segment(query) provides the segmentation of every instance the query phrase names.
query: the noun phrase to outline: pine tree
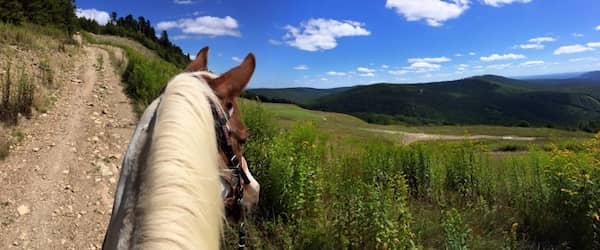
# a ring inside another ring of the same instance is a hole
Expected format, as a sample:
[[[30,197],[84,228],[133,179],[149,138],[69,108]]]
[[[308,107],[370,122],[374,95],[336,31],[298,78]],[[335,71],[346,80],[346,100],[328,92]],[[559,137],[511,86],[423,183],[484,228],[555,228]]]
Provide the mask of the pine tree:
[[[3,0],[0,4],[0,20],[4,22],[10,23],[17,24],[21,23],[24,19],[23,11],[23,7],[20,1],[16,0]]]

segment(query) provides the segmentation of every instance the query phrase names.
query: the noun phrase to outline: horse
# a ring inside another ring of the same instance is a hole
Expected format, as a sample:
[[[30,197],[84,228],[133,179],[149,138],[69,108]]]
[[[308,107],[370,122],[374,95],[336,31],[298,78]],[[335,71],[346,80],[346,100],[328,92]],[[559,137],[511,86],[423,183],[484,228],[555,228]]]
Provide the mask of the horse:
[[[159,95],[146,109],[140,118],[124,156],[114,198],[112,213],[103,243],[103,249],[219,249],[223,233],[222,227],[225,220],[239,221],[244,211],[257,205],[260,186],[252,175],[243,154],[243,146],[250,134],[242,121],[237,99],[247,85],[255,69],[255,56],[250,52],[239,65],[221,75],[216,75],[209,71],[207,65],[208,46],[199,51],[194,61],[189,64],[183,72],[170,80]]]

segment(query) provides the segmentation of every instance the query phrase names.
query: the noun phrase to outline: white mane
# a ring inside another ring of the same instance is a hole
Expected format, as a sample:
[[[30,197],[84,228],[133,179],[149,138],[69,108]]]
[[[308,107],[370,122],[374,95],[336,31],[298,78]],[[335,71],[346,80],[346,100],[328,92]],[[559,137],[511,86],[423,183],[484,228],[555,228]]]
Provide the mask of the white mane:
[[[149,159],[141,176],[142,184],[136,212],[136,227],[133,244],[140,249],[218,249],[221,235],[223,216],[223,204],[221,195],[218,165],[223,164],[219,158],[212,112],[207,98],[218,104],[218,99],[202,77],[197,78],[188,73],[177,75],[168,85],[156,113],[154,129],[150,146]]]

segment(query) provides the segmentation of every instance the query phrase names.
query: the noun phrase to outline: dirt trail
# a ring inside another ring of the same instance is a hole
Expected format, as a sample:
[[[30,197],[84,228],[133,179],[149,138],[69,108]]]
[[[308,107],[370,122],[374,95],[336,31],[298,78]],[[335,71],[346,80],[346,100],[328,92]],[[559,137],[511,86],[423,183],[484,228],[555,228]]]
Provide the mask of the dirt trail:
[[[461,140],[468,139],[472,140],[487,139],[509,140],[514,141],[533,141],[537,138],[533,137],[504,136],[477,135],[464,136],[450,135],[431,134],[419,133],[412,133],[400,131],[379,129],[361,128],[363,130],[372,132],[389,134],[402,136],[402,140],[405,144],[409,144],[420,141],[439,140]]]
[[[118,167],[134,126],[135,116],[132,111],[130,102],[123,92],[119,78],[111,65],[107,50],[95,47],[84,47],[84,54],[76,59],[75,68],[70,82],[64,83],[60,98],[52,109],[46,114],[37,115],[23,126],[24,140],[12,150],[10,155],[4,162],[0,162],[0,249],[96,249],[100,247],[111,210],[113,190],[118,177]]]

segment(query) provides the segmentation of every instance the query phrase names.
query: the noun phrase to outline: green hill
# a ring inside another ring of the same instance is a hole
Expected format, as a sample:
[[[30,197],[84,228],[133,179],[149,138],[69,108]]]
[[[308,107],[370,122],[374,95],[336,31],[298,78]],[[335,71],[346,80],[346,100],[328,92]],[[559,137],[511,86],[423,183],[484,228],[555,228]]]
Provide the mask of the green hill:
[[[346,91],[353,87],[343,87],[341,88],[324,89],[306,88],[284,88],[280,89],[264,88],[259,88],[247,90],[248,94],[258,96],[261,100],[269,102],[282,103],[293,103],[303,105],[308,105],[314,103],[312,102],[321,97]]]
[[[328,90],[304,89],[288,89],[252,90],[253,94],[290,101],[312,109],[350,114],[369,122],[385,124],[396,123],[421,124],[484,124],[488,125],[553,127],[566,128],[583,128],[600,119],[600,82],[589,78],[579,78],[555,80],[519,80],[491,75],[485,75],[458,80],[423,84],[380,84]]]

